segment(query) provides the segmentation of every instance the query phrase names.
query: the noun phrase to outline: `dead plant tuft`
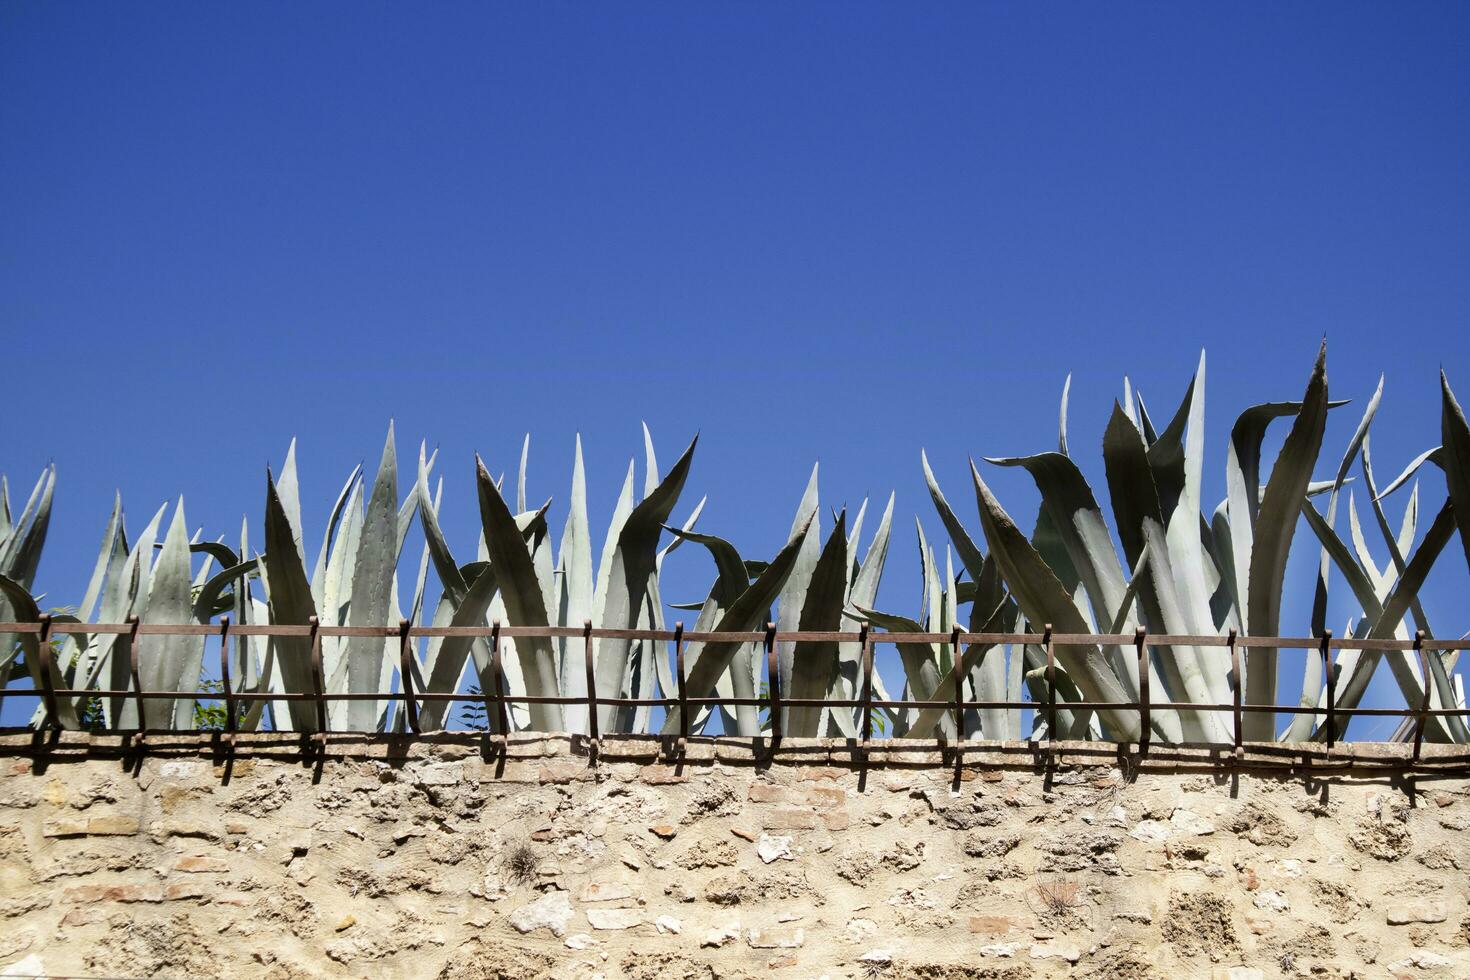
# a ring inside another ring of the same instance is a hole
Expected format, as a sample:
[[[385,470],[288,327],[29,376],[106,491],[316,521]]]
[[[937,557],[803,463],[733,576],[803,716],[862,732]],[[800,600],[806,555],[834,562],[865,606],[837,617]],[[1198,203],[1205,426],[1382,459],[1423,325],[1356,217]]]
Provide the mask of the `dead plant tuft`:
[[[504,859],[504,863],[508,877],[515,881],[531,885],[536,881],[540,865],[540,857],[534,849],[527,844],[521,843],[511,847]]]
[[[1068,918],[1085,903],[1081,884],[1074,880],[1062,878],[1037,883],[1028,894],[1028,902],[1040,916],[1056,919]]]

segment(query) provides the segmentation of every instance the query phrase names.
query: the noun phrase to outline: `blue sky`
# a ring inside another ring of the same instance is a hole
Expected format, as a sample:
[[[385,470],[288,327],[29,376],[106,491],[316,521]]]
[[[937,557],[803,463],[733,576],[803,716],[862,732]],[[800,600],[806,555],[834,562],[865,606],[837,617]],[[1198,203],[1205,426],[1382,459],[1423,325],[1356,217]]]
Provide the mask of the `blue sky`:
[[[586,443],[594,527],[604,523],[645,419],[669,462],[696,429],[702,436],[686,504],[710,494],[702,527],[767,556],[782,540],[812,461],[822,460],[824,501],[852,503],[896,489],[901,520],[883,594],[885,607],[912,615],[919,591],[911,515],[938,531],[917,464],[921,445],[977,534],[965,459],[1051,449],[1061,382],[1073,371],[1071,442],[1101,497],[1101,429],[1128,373],[1160,416],[1177,403],[1202,348],[1209,350],[1208,506],[1223,495],[1224,436],[1241,407],[1299,395],[1321,336],[1328,336],[1331,393],[1362,405],[1382,372],[1389,378],[1375,436],[1377,467],[1390,472],[1438,440],[1438,367],[1470,395],[1470,9],[1462,4],[873,4],[733,5],[45,4],[0,4],[0,314],[10,386],[0,426],[0,468],[25,489],[48,459],[60,469],[55,520],[38,584],[59,604],[78,598],[117,487],[135,531],[160,502],[183,493],[191,525],[226,534],[263,513],[264,468],[299,437],[308,537],[316,537],[341,479],[358,460],[375,461],[390,416],[403,446],[440,445],[449,534],[466,551],[476,528],[471,453],[513,471],[523,432],[533,432],[531,497],[565,499],[574,433]],[[1427,594],[1441,633],[1463,632],[1464,561],[1448,550]],[[1315,550],[1304,535],[1291,570],[1287,631],[1305,632]],[[692,549],[670,568],[672,600],[702,597],[711,569]],[[1002,497],[1028,525],[1036,502],[1024,476],[996,473]],[[1327,477],[1356,419],[1357,407],[1336,412],[1319,475]],[[1428,474],[1425,504],[1443,499],[1442,479]]]

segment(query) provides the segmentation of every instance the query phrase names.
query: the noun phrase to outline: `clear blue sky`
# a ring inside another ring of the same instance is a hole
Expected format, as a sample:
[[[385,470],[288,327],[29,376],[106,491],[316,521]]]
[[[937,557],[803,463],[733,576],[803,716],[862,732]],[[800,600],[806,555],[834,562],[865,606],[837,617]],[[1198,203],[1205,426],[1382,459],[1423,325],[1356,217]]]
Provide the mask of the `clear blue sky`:
[[[1074,371],[1072,444],[1102,497],[1099,435],[1126,372],[1161,415],[1176,404],[1202,347],[1209,349],[1209,507],[1223,495],[1224,436],[1240,407],[1299,395],[1321,335],[1327,335],[1332,395],[1365,401],[1381,371],[1389,377],[1375,440],[1378,468],[1390,472],[1438,440],[1438,366],[1470,394],[1470,8],[1463,4],[435,4],[9,3],[0,4],[0,318],[9,395],[0,418],[0,466],[23,491],[48,459],[59,465],[56,516],[38,584],[56,604],[78,600],[116,487],[136,531],[160,502],[183,492],[191,525],[233,535],[243,514],[260,523],[265,467],[299,436],[308,538],[315,539],[346,470],[377,455],[390,416],[406,452],[422,437],[441,447],[449,535],[462,552],[473,542],[472,452],[513,471],[523,432],[534,433],[531,497],[565,499],[574,432],[586,442],[595,527],[602,527],[645,418],[669,462],[696,429],[703,434],[686,503],[711,494],[702,526],[766,557],[784,536],[812,460],[822,460],[824,501],[852,503],[897,489],[899,525],[882,604],[912,615],[919,594],[911,515],[938,531],[917,464],[922,445],[977,535],[965,457],[1052,449],[1060,384]],[[1428,593],[1442,633],[1464,631],[1465,563],[1452,548]],[[1315,547],[1299,538],[1287,631],[1305,631]],[[691,549],[671,569],[670,600],[702,597],[710,566]],[[1035,501],[1023,476],[996,475],[1004,498],[1029,525]],[[1337,412],[1319,475],[1329,476],[1359,408]],[[1426,478],[1426,504],[1443,499],[1438,473]]]

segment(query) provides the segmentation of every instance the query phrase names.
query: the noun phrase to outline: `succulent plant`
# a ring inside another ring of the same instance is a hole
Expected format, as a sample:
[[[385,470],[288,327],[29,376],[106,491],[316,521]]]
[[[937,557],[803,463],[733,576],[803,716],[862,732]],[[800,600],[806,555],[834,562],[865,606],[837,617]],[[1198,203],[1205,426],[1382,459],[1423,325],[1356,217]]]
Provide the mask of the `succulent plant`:
[[[213,623],[226,614],[235,622],[384,628],[403,620],[440,627],[542,627],[664,630],[667,612],[661,581],[665,557],[687,541],[705,550],[714,566],[704,599],[671,607],[696,612],[690,632],[852,632],[866,623],[883,649],[894,649],[908,700],[1017,702],[1024,686],[1038,702],[1046,695],[1044,625],[1061,634],[1278,635],[1294,531],[1304,521],[1319,547],[1310,632],[1325,632],[1329,587],[1341,576],[1359,609],[1343,635],[1357,639],[1408,639],[1409,621],[1433,637],[1418,592],[1456,532],[1470,562],[1470,429],[1443,373],[1441,446],[1419,455],[1380,491],[1373,472],[1371,433],[1384,385],[1371,398],[1330,479],[1314,481],[1330,409],[1324,344],[1301,399],[1252,406],[1238,416],[1226,447],[1226,493],[1213,511],[1204,509],[1205,357],[1172,418],[1159,430],[1127,378],[1100,447],[1110,506],[1105,512],[1072,455],[1066,431],[1071,378],[1063,388],[1057,450],[1029,456],[989,457],[985,465],[1026,470],[1041,494],[1041,509],[1029,534],[1002,505],[978,463],[971,462],[980,534],[967,531],[921,451],[921,469],[947,541],[933,541],[916,517],[922,599],[915,617],[880,611],[878,593],[891,541],[895,501],[891,494],[870,542],[862,548],[867,501],[822,521],[815,466],[783,546],[769,561],[747,561],[732,541],[694,529],[707,501],[672,521],[693,466],[695,438],[663,476],[646,425],[642,490],[635,493],[636,463],[630,463],[595,563],[581,441],[575,443],[567,515],[555,543],[549,526],[550,504],[527,506],[528,435],[522,447],[513,503],[483,460],[476,458],[474,482],[480,518],[474,561],[457,560],[441,528],[443,480],[430,489],[435,459],[421,444],[413,486],[401,500],[393,426],[370,484],[361,466],[349,474],[331,508],[308,575],[294,441],[278,474],[267,473],[262,549],[254,550],[243,523],[237,549],[189,532],[181,499],[162,533],[165,505],[130,545],[118,497],[77,616],[58,615],[55,622]],[[516,697],[572,699],[511,706],[510,727],[587,733],[587,656],[599,695],[632,699],[672,697],[677,689],[668,643],[648,639],[559,637],[504,638],[500,677],[486,636],[438,635],[410,643],[413,690],[438,694],[503,689]],[[1189,702],[1276,704],[1277,651],[1250,645],[1239,677],[1221,647],[1151,646],[1145,663],[1151,695],[1150,735],[1164,741],[1227,742],[1236,737],[1228,714],[1178,707]],[[1029,735],[1140,740],[1139,664],[1132,646],[1055,644],[1057,713],[1033,712]],[[328,702],[327,725],[335,730],[404,731],[409,714],[390,695],[404,688],[396,637],[320,637],[325,690],[370,697]],[[55,472],[47,467],[18,520],[0,483],[0,616],[33,623],[43,615],[31,590],[51,511]],[[56,637],[52,683],[81,691],[58,704],[58,723],[74,728],[92,708],[88,690],[130,688],[129,634],[68,632]],[[862,686],[861,645],[844,640],[778,641],[774,666],[786,699],[856,701]],[[236,637],[229,653],[231,682],[238,691],[273,695],[312,691],[310,638]],[[690,696],[753,700],[769,679],[760,642],[689,642],[684,679]],[[753,705],[702,706],[689,718],[636,706],[600,705],[595,727],[602,733],[692,730],[758,736],[772,723]],[[914,708],[880,710],[880,727],[900,737],[1021,738],[1021,710]],[[204,636],[148,635],[140,666],[148,689],[190,692],[213,679]],[[1358,706],[1380,661],[1386,658],[1408,704],[1418,705],[1427,682],[1420,661],[1406,652],[1341,651],[1333,668],[1337,706]],[[1326,678],[1319,658],[1307,657],[1298,713],[1280,731],[1270,712],[1250,713],[1242,735],[1252,740],[1343,737],[1326,729]],[[139,720],[134,698],[113,696],[101,704],[102,723],[115,728],[190,728],[200,715],[193,697],[151,700]],[[856,736],[864,730],[862,708],[784,704],[780,727],[786,736]],[[314,703],[287,698],[252,701],[235,720],[240,727],[310,730],[319,726]],[[1454,655],[1425,657],[1432,707],[1463,707]],[[41,684],[37,636],[6,636],[4,676]],[[1420,534],[1420,469],[1428,461],[1445,471],[1450,497]],[[955,630],[1022,635],[1026,642],[994,646],[903,638],[908,634],[946,635]],[[1470,742],[1462,717],[1435,717],[1424,732],[1430,740]],[[436,698],[417,704],[417,723],[428,730],[446,725],[452,701]],[[1387,563],[1376,560],[1359,517],[1359,490],[1382,537]],[[1263,475],[1262,445],[1276,420],[1290,423],[1276,460]],[[402,569],[402,550],[416,516],[424,541],[417,565]],[[1402,518],[1391,522],[1385,505],[1410,486]],[[874,676],[875,698],[890,701],[881,669]],[[1078,701],[1118,703],[1093,710],[1068,706]],[[440,585],[438,598],[426,594],[430,568]],[[1346,511],[1348,540],[1338,532],[1339,511]]]

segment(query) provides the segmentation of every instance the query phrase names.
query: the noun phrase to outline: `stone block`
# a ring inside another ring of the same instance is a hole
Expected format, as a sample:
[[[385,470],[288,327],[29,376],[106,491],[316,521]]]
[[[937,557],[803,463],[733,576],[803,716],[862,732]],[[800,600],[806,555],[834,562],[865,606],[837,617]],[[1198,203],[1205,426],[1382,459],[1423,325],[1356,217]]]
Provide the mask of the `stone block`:
[[[629,929],[641,924],[646,919],[643,910],[636,908],[590,908],[585,911],[589,923],[594,930],[613,931]]]
[[[224,874],[230,872],[230,866],[228,861],[222,858],[206,856],[187,856],[181,858],[173,864],[173,870],[188,873]]]

